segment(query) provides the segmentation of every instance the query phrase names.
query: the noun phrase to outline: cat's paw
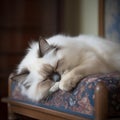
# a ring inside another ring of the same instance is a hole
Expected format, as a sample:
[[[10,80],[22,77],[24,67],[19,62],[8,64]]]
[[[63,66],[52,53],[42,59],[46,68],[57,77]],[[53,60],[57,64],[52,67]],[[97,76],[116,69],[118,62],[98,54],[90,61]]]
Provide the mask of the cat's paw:
[[[64,91],[70,91],[74,88],[75,88],[77,84],[80,80],[82,77],[82,75],[70,76],[72,75],[65,75],[67,76],[63,76],[65,77],[60,81],[59,88]]]
[[[58,90],[59,90],[59,83],[61,82],[56,82],[49,90],[47,97],[44,99],[47,103],[52,97],[52,94]]]
[[[57,91],[58,89],[59,91],[59,86],[60,82],[56,82],[50,89],[49,92],[52,93]]]

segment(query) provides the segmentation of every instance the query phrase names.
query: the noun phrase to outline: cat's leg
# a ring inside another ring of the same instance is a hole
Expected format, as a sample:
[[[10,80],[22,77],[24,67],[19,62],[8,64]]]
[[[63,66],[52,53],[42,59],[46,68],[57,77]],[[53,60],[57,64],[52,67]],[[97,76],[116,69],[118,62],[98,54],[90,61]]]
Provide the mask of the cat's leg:
[[[75,68],[73,68],[75,69],[68,72],[66,72],[63,76],[62,74],[62,78],[60,82],[59,87],[60,89],[65,91],[69,91],[74,88],[79,81],[85,76],[79,72],[80,73],[76,74],[73,72],[75,71],[79,68],[77,67]]]
[[[79,65],[71,70],[71,71],[68,72],[63,75],[59,85],[59,87],[61,90],[68,91],[72,90],[76,85],[82,78],[87,76],[88,75],[98,73],[102,73],[102,72],[104,73],[108,71],[108,69],[106,69],[106,67],[104,63],[103,63],[98,59],[94,60],[89,60],[83,64]]]

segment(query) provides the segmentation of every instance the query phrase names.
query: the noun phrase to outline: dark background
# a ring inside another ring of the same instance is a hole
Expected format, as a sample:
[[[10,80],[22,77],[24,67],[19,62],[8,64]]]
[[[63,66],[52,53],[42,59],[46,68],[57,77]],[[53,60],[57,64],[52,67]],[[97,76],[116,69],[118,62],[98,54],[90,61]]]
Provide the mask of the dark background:
[[[1,102],[1,98],[9,96],[8,95],[8,77],[11,72],[16,69],[16,67],[19,62],[22,58],[25,53],[25,49],[28,47],[28,43],[33,39],[38,40],[39,36],[47,37],[60,33],[75,35],[78,33],[77,29],[74,24],[74,28],[76,28],[76,30],[70,29],[74,31],[73,34],[70,30],[66,31],[64,26],[65,22],[65,13],[66,15],[65,9],[66,1],[72,2],[72,6],[69,6],[72,12],[68,14],[72,17],[70,17],[69,21],[71,21],[78,20],[75,23],[79,20],[75,18],[76,12],[73,11],[76,10],[78,4],[77,3],[80,0],[76,0],[76,3],[72,0],[73,1],[65,0],[67,1],[61,0],[1,0],[0,3],[0,120],[7,120],[7,106],[6,104]],[[70,28],[72,28],[72,24],[69,24]]]

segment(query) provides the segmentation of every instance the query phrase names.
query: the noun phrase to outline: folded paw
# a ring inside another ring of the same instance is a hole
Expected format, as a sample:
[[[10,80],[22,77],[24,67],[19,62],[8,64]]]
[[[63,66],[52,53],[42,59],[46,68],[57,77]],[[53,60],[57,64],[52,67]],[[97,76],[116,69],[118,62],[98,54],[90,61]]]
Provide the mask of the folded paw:
[[[78,82],[79,82],[82,77],[82,75],[70,76],[72,75],[68,75],[64,76],[64,78],[60,81],[59,88],[62,90],[66,91],[70,91],[74,88],[75,88]]]
[[[61,82],[57,82],[50,88],[49,92],[51,93],[56,92],[59,88],[59,83]]]

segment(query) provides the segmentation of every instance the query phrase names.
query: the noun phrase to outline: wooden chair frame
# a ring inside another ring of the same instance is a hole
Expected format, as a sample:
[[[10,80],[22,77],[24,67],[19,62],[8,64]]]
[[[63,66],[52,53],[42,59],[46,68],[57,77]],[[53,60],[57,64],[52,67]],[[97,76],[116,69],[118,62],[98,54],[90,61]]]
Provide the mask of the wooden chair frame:
[[[9,93],[9,97],[7,98],[2,99],[2,101],[7,103],[8,105],[8,120],[15,120],[17,117],[16,113],[20,115],[22,115],[33,118],[41,120],[54,120],[52,119],[57,120],[90,120],[82,117],[81,117],[65,113],[49,109],[42,107],[32,105],[24,103],[25,102],[20,102],[13,100],[10,99],[11,94],[10,90],[11,92],[11,84],[12,80],[10,79],[9,78],[9,83],[8,83],[9,88],[8,93]],[[103,82],[99,82],[96,86],[95,91],[95,120],[106,120],[107,118],[108,102],[108,92],[106,87],[104,83]]]

